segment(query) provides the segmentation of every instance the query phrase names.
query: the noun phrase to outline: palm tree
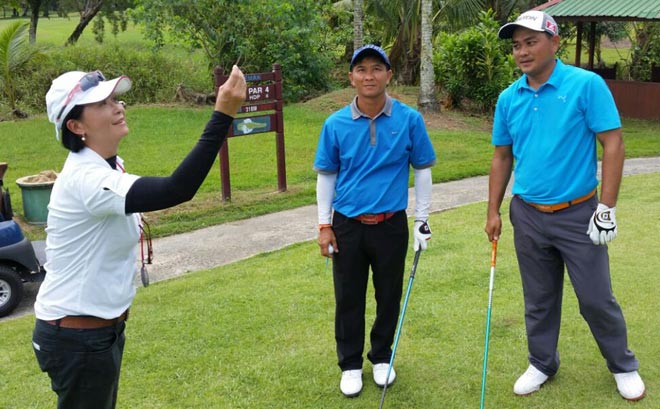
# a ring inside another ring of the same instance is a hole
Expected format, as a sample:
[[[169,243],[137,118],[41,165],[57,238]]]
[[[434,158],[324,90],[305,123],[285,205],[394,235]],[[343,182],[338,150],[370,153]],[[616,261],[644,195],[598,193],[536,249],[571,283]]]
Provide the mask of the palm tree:
[[[17,75],[25,64],[36,56],[40,54],[38,50],[30,45],[28,37],[29,23],[23,22],[15,22],[4,29],[0,34],[0,91],[7,101],[12,110],[12,114],[17,117],[25,117],[28,115],[18,109],[16,105],[17,99],[16,79]]]
[[[421,15],[421,54],[420,87],[418,106],[421,112],[437,112],[439,107],[436,94],[435,83],[435,76],[433,64],[433,55],[432,38],[433,34],[432,15],[432,0],[422,0]]]
[[[376,17],[379,21],[379,26],[382,30],[382,45],[389,49],[389,56],[396,81],[405,85],[416,85],[420,72],[421,50],[421,14],[422,0],[372,0],[367,3],[367,12]],[[473,21],[484,6],[486,0],[432,0],[438,7],[438,11],[432,20],[432,25],[447,22],[456,27],[465,26]]]
[[[363,8],[363,0],[353,0],[354,18],[354,51],[363,46],[363,15],[364,17]]]
[[[41,6],[42,0],[29,0],[28,3],[30,7],[31,13],[30,20],[29,39],[31,44],[34,44],[36,41],[36,36],[37,26],[39,18],[39,11]]]

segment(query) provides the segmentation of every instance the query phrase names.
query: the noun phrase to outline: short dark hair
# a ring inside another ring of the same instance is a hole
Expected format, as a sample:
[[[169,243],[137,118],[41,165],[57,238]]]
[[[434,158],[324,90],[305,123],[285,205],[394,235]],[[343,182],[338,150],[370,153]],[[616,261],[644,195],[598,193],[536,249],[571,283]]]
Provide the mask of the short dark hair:
[[[81,118],[84,110],[84,105],[76,105],[69,113],[62,122],[62,139],[61,137],[62,144],[65,148],[73,152],[78,152],[83,149],[86,145],[82,140],[81,136],[71,131],[67,126],[67,121],[72,120],[77,120]]]

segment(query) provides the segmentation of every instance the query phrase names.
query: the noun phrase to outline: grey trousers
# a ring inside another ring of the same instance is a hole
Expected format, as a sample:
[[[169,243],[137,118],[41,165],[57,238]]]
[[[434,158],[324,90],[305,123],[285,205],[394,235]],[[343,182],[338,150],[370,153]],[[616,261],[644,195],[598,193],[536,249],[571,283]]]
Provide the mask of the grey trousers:
[[[612,292],[607,246],[595,246],[586,234],[590,218],[598,204],[596,196],[585,202],[554,213],[544,213],[527,204],[517,196],[512,199],[510,210],[510,219],[514,229],[514,240],[523,288],[525,307],[525,319],[530,363],[550,377],[557,372],[560,362],[557,348],[560,329],[564,274],[565,266],[577,297],[580,312],[587,323],[609,368],[612,373],[630,372],[638,369],[638,361],[628,348],[626,326],[622,311]]]

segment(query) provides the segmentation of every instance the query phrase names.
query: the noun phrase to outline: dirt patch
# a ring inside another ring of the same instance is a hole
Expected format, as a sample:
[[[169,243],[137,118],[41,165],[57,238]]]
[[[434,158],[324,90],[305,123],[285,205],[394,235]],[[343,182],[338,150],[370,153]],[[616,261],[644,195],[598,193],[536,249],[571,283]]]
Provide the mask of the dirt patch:
[[[490,131],[492,121],[485,115],[476,114],[460,111],[453,111],[442,109],[437,113],[427,113],[423,115],[428,129],[445,130]],[[344,88],[326,94],[317,98],[311,99],[305,102],[306,105],[311,105],[317,110],[328,113],[328,115],[350,103],[354,97],[355,93],[352,88]],[[388,94],[392,97],[412,107],[417,108],[418,87],[408,87],[396,86],[388,88]]]
[[[20,178],[16,182],[19,184],[38,184],[43,183],[52,182],[56,180],[58,175],[55,171],[51,170],[42,171],[36,175],[27,176]]]

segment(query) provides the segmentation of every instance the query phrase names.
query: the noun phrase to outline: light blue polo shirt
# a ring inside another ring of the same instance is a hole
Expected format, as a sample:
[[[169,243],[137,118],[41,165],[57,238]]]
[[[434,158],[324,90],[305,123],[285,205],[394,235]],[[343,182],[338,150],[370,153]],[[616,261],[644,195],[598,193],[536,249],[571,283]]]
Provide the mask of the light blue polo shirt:
[[[321,173],[337,173],[337,177],[333,207],[337,211],[349,217],[353,217],[363,214],[372,214],[397,211],[407,209],[408,200],[409,166],[420,169],[435,165],[436,157],[421,114],[408,106],[388,96],[383,110],[373,120],[360,112],[356,103],[357,98],[349,105],[334,113],[325,120],[320,136],[314,164],[314,170]]]
[[[497,146],[512,145],[515,164],[515,177],[512,193],[529,202],[543,204],[562,203],[585,195],[598,186],[597,166],[596,133],[621,128],[620,118],[612,95],[604,80],[594,72],[563,64],[558,58],[556,66],[547,82],[537,90],[529,88],[526,74],[501,93],[496,106],[492,137],[492,143]]]

